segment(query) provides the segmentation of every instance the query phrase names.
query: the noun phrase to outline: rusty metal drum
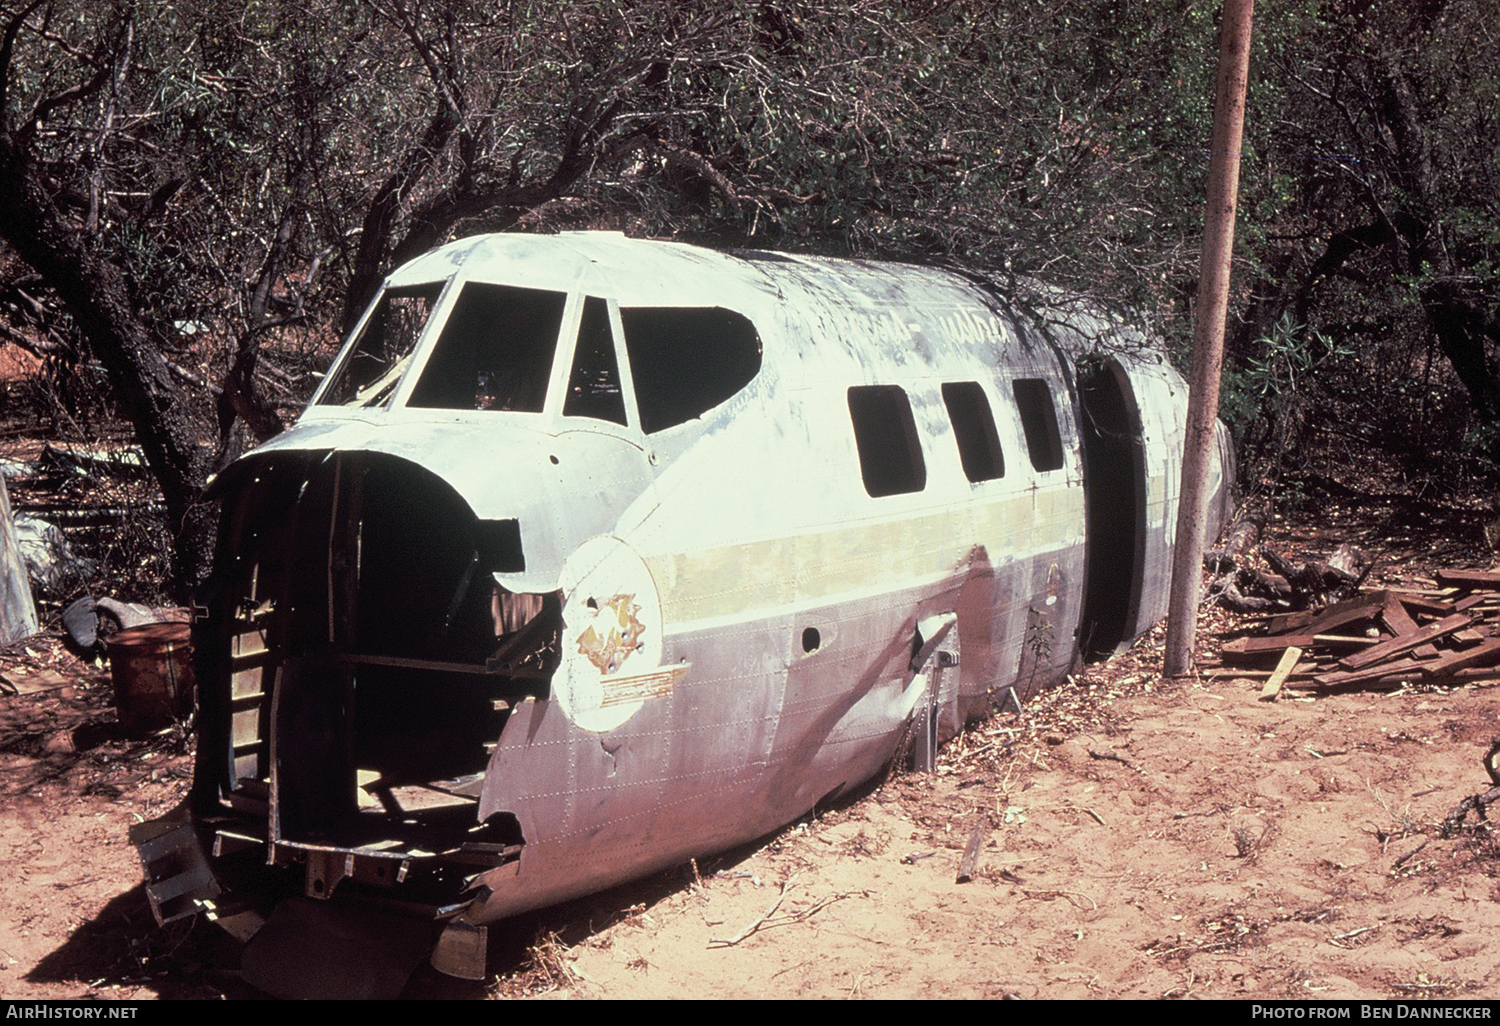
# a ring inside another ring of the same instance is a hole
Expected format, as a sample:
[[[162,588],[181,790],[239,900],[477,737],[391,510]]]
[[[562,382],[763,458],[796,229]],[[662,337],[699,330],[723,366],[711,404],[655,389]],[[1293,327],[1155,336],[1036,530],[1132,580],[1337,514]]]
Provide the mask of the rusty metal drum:
[[[110,662],[119,722],[127,732],[137,733],[165,726],[191,711],[193,694],[190,629],[187,623],[155,623],[124,629],[106,641]]]

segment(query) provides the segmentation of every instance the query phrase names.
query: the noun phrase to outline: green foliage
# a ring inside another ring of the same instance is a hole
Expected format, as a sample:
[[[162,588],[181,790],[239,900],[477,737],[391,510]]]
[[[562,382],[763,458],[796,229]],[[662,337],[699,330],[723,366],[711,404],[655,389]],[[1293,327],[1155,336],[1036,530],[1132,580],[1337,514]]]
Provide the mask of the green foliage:
[[[392,263],[457,235],[483,230],[609,227],[660,237],[963,264],[1007,272],[1020,292],[1034,279],[1102,307],[1127,312],[1180,352],[1190,333],[1210,136],[1218,2],[1113,0],[1085,5],[952,0],[737,0],[710,2],[313,0],[248,2],[48,0],[21,24],[8,77],[8,123],[106,70],[103,86],[53,109],[26,145],[60,217],[125,274],[157,340],[218,380],[246,345],[263,351],[263,384],[286,415],[308,395],[347,315],[342,297],[367,291]],[[1255,23],[1224,409],[1248,444],[1281,451],[1325,425],[1425,445],[1483,437],[1451,398],[1462,387],[1478,423],[1500,419],[1500,389],[1492,364],[1500,314],[1500,44],[1482,0],[1425,3],[1265,0]],[[206,425],[214,407],[205,390],[184,397]],[[176,323],[208,324],[208,335],[185,341]],[[0,0],[0,23],[19,16],[20,0]]]
[[[1279,463],[1289,449],[1302,441],[1311,416],[1326,399],[1326,380],[1336,372],[1328,365],[1354,358],[1357,350],[1348,342],[1338,342],[1321,332],[1292,322],[1288,314],[1225,370],[1221,388],[1221,416],[1230,427],[1245,461],[1271,460]],[[1320,373],[1326,378],[1321,384],[1317,378]]]

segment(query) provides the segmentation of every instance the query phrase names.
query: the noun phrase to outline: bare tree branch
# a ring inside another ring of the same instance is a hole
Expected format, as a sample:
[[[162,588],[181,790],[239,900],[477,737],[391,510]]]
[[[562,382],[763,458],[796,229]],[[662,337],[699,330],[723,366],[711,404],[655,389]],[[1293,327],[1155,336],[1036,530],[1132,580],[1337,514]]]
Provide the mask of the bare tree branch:
[[[11,82],[15,43],[19,32],[26,19],[40,7],[45,0],[32,0],[32,2],[15,15],[7,24],[0,45],[0,138],[8,137],[10,133],[9,106],[9,91]]]
[[[85,80],[40,100],[17,131],[17,145],[26,146],[47,117],[57,110],[88,98],[98,92],[113,76],[116,65],[112,61],[100,60],[94,74]],[[132,17],[128,13],[119,26],[118,37],[113,43],[104,46],[104,52],[128,52],[131,35]]]

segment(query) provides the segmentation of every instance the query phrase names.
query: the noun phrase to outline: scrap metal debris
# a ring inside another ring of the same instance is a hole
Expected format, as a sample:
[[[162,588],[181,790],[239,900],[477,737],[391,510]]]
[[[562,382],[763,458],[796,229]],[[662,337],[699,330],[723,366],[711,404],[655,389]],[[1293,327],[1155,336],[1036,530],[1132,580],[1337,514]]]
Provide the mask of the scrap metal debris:
[[[106,597],[97,599],[90,595],[86,595],[72,602],[62,613],[63,626],[74,643],[85,652],[94,649],[99,640],[101,629],[106,634],[149,624],[165,622],[190,622],[190,611],[180,607],[154,607],[139,603],[128,603]]]
[[[60,528],[53,523],[19,511],[14,517],[17,544],[31,580],[39,592],[46,595],[62,595],[92,577],[98,567],[98,561],[77,555],[72,549]]]

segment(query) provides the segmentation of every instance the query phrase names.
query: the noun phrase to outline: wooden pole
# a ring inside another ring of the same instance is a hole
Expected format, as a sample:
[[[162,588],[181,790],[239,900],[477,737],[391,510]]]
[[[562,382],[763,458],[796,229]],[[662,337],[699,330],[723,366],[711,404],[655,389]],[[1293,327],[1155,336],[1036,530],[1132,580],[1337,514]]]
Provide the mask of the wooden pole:
[[[1169,604],[1164,673],[1175,678],[1191,668],[1200,593],[1207,499],[1207,479],[1216,422],[1229,284],[1254,0],[1224,0],[1220,30],[1221,40],[1198,297],[1182,476]]]

